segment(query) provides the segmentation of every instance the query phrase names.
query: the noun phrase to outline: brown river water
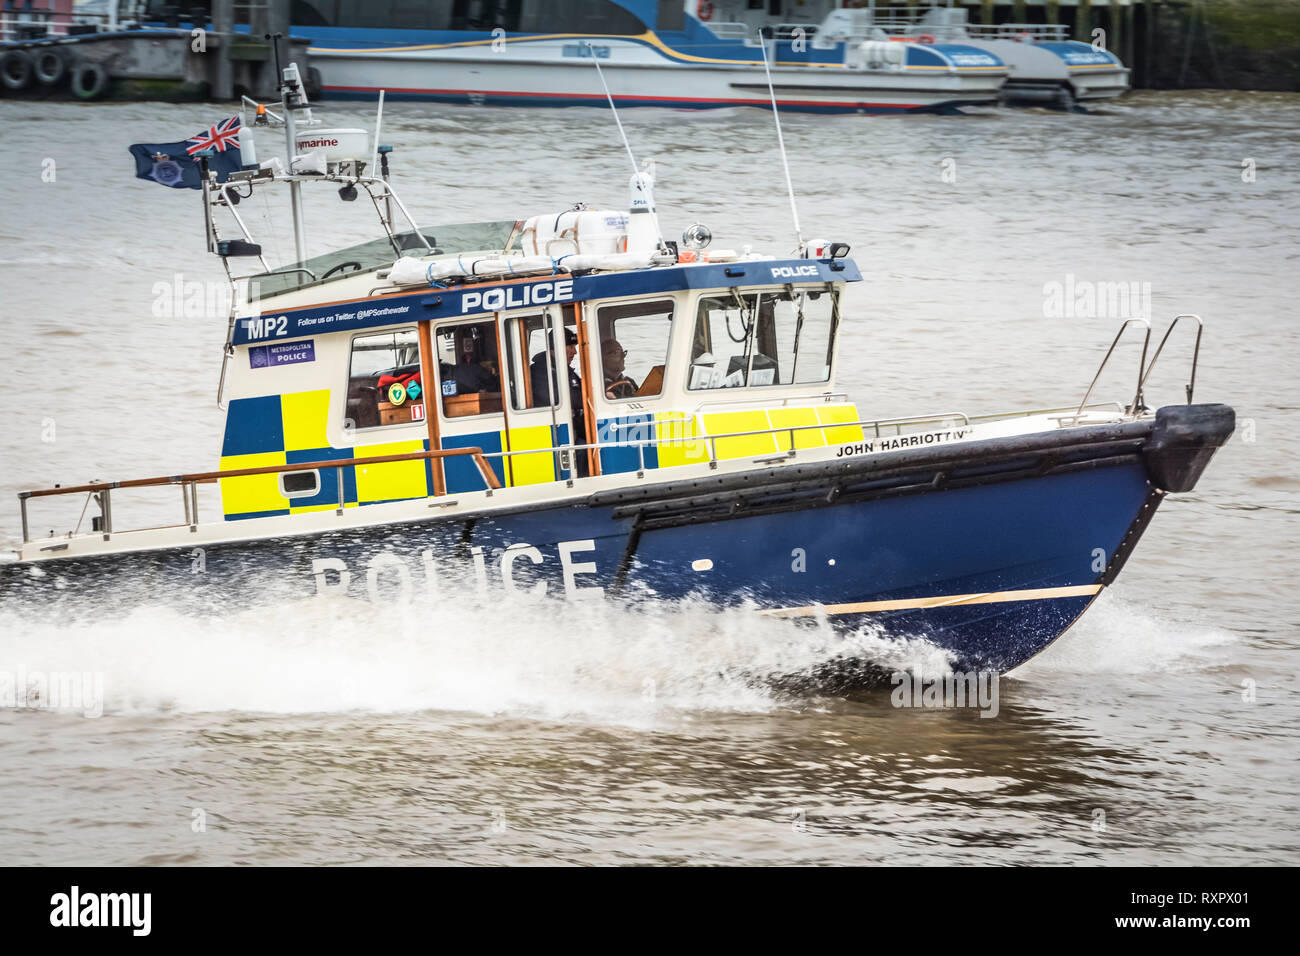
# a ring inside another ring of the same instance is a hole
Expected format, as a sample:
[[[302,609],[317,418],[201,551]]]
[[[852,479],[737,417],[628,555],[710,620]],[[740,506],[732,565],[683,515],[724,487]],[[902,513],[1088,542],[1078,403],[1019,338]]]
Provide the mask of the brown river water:
[[[0,606],[0,692],[31,672],[89,672],[102,678],[99,706],[56,710],[0,704],[0,864],[434,863],[1293,864],[1300,863],[1295,549],[1300,539],[1300,462],[1295,437],[1300,381],[1300,95],[1164,93],[1132,95],[1089,116],[988,109],[963,117],[786,117],[785,130],[804,233],[850,242],[865,277],[849,294],[838,384],[870,418],[956,410],[973,414],[1078,402],[1121,318],[1113,314],[1050,316],[1051,288],[1103,282],[1137,283],[1159,330],[1175,313],[1196,312],[1207,322],[1195,398],[1235,405],[1239,429],[1192,492],[1167,500],[1116,585],[1053,648],[1001,681],[996,718],[968,709],[894,708],[888,688],[844,698],[792,693],[769,680],[832,653],[825,635],[698,604],[574,607],[560,602],[361,608],[346,616],[298,607],[193,618],[150,603],[88,623],[35,622]],[[220,281],[219,261],[204,252],[198,195],[134,179],[128,144],[181,139],[229,114],[219,106],[0,103],[0,544],[12,549],[20,535],[15,493],[24,488],[216,468],[223,420],[215,401],[225,317],[154,309],[157,283]],[[399,191],[421,224],[535,215],[579,201],[625,207],[628,161],[608,113],[597,110],[526,111],[389,104],[384,119]],[[771,116],[755,109],[696,114],[644,109],[622,114],[636,155],[657,160],[659,215],[670,237],[696,219],[712,227],[716,246],[787,252],[794,240]],[[362,239],[363,203],[307,212],[315,250]],[[1164,356],[1148,401],[1180,402],[1191,347],[1185,339]],[[1131,352],[1100,383],[1100,398],[1128,398],[1137,361]],[[371,112],[348,104],[322,114],[328,126],[372,126]],[[179,501],[139,502],[130,518],[178,521]],[[240,207],[254,225],[286,213],[255,198]],[[77,510],[33,519],[35,533],[76,524]],[[924,644],[874,649],[924,664]]]

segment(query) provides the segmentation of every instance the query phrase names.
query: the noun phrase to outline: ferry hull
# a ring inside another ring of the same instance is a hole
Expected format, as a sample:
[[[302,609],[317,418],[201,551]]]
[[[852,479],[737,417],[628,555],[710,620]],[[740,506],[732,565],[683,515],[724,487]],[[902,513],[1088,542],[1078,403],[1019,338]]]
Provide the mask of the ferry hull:
[[[609,106],[599,79],[589,61],[558,62],[497,57],[480,60],[401,53],[313,49],[313,62],[321,72],[323,98],[374,100],[382,88],[387,98],[460,104],[511,106]],[[780,110],[794,112],[875,114],[954,111],[962,106],[995,103],[1006,71],[938,73],[779,68],[772,71],[774,90]],[[761,65],[721,66],[648,61],[624,66],[615,61],[601,64],[617,105],[699,110],[747,106],[770,108],[770,95]]]
[[[1061,635],[1122,567],[1166,492],[1191,490],[1213,452],[1233,430],[1232,410],[1218,405],[1162,409],[1157,419],[799,464],[612,490],[521,509],[304,535],[90,558],[57,559],[3,567],[5,603],[28,602],[54,614],[151,600],[218,612],[256,603],[343,597],[382,602],[512,590],[578,599],[618,599],[636,603],[697,595],[718,605],[751,604],[763,614],[812,622],[823,618],[842,632],[869,626],[889,635],[925,639],[950,652],[953,668],[1006,671],[1028,660]]]

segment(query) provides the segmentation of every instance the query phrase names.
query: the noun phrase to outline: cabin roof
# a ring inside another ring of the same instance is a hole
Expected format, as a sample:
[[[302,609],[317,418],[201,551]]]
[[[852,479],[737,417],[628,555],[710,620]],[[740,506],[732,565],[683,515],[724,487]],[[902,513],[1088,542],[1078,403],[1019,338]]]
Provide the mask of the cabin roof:
[[[557,304],[689,290],[795,284],[861,281],[861,274],[853,259],[747,259],[726,263],[690,263],[624,271],[544,275],[534,277],[418,289],[408,292],[315,303],[294,309],[272,309],[238,319],[230,342],[235,346],[323,334],[478,315]]]

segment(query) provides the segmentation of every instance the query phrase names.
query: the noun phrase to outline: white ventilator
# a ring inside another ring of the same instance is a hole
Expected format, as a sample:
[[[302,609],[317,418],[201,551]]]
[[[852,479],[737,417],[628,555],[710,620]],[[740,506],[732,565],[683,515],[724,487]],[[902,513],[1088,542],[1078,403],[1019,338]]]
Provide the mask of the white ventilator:
[[[642,170],[634,173],[629,182],[630,200],[627,245],[626,250],[629,255],[647,255],[657,251],[662,247],[662,242],[653,193],[654,181],[654,162],[647,162]]]

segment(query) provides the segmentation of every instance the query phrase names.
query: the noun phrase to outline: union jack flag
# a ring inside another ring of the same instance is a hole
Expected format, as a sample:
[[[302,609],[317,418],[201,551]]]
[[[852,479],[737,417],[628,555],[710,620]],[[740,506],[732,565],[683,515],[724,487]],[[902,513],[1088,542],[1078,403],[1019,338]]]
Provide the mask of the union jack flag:
[[[240,120],[238,116],[233,116],[211,127],[207,130],[188,139],[186,149],[187,154],[192,155],[200,150],[211,149],[217,152],[224,152],[229,146],[239,150]]]

